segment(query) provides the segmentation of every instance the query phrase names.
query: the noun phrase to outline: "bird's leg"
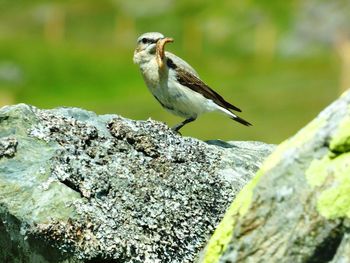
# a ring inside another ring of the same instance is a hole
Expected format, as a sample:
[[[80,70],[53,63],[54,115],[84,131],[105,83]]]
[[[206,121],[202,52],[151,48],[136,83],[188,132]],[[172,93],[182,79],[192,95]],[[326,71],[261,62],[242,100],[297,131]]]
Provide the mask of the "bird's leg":
[[[164,66],[164,54],[165,44],[171,42],[173,42],[173,39],[171,38],[163,38],[159,40],[158,41],[156,45],[156,57],[157,63],[160,69],[162,69]]]
[[[185,125],[196,120],[196,117],[191,117],[187,119],[186,119],[182,122],[178,124],[171,128],[174,131],[178,133],[179,133],[179,130]]]

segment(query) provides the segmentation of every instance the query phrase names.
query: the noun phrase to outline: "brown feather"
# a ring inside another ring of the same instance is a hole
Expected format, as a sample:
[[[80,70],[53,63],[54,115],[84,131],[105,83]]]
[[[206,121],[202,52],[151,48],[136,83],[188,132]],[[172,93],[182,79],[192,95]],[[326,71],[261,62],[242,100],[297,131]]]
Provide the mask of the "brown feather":
[[[206,98],[211,100],[218,105],[224,108],[234,110],[240,112],[241,112],[241,110],[235,106],[225,100],[223,97],[213,90],[197,77],[183,69],[179,67],[175,68],[177,75],[177,80],[178,80],[180,84],[189,88],[192,90],[201,94]],[[168,63],[167,63],[169,66],[169,61]]]

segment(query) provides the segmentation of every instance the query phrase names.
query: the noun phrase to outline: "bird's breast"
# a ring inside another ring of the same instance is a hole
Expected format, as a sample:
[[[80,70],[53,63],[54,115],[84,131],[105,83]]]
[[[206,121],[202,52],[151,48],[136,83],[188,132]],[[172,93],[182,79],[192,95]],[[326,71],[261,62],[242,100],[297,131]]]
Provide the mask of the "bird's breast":
[[[176,115],[187,118],[197,116],[204,112],[208,111],[207,99],[206,99],[201,95],[180,84],[176,78],[176,71],[167,67],[160,71],[156,60],[154,59],[140,66],[143,77],[148,88],[153,95],[164,108]]]
[[[153,94],[153,90],[159,87],[160,85],[161,79],[159,74],[157,62],[154,58],[147,63],[140,65],[141,72],[145,82],[148,87],[151,91]]]

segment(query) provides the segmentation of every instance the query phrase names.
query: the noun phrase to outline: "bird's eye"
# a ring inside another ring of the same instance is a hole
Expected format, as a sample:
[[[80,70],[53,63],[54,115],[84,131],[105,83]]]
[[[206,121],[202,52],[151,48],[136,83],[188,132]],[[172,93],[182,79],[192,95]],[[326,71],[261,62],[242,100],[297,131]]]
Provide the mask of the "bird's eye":
[[[147,38],[142,38],[142,40],[141,40],[143,44],[145,44],[149,41],[148,40]]]

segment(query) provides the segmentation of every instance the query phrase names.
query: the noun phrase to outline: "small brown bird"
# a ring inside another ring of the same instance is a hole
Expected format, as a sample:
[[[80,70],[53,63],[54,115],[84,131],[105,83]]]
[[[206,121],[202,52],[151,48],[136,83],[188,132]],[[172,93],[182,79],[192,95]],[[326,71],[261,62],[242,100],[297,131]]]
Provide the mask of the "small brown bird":
[[[177,132],[186,124],[196,120],[198,116],[206,112],[218,111],[227,115],[232,119],[246,126],[250,126],[250,123],[236,115],[233,111],[241,112],[241,110],[227,101],[221,96],[202,81],[196,71],[186,62],[172,53],[164,51],[165,43],[173,42],[173,38],[164,37],[161,33],[153,32],[149,32],[140,36],[137,41],[137,47],[133,56],[134,63],[138,64],[141,70],[142,75],[147,86],[153,95],[164,108],[175,115],[185,118],[184,121],[174,126],[172,129]]]

